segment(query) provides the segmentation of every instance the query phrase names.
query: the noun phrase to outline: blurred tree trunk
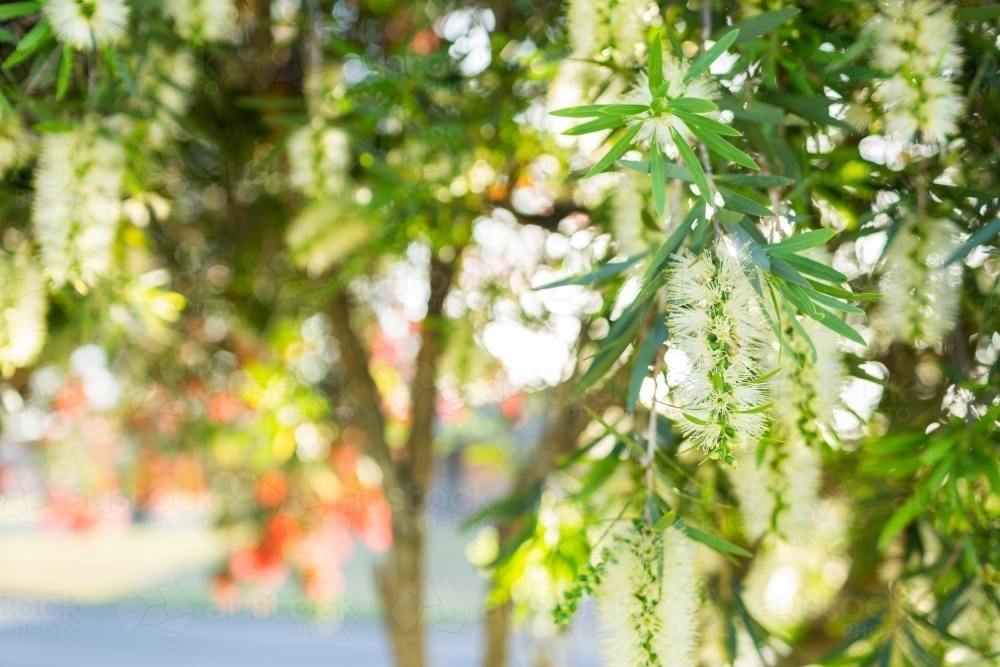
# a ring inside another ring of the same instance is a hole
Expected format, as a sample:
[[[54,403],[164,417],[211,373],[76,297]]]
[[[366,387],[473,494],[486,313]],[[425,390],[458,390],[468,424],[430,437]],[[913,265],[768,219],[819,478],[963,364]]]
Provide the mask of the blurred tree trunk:
[[[445,324],[442,309],[455,272],[455,265],[432,261],[427,312],[421,328],[420,343],[410,388],[412,407],[412,424],[405,448],[400,452],[392,452],[385,439],[385,417],[380,394],[369,370],[369,354],[351,325],[352,305],[348,296],[341,290],[328,307],[334,333],[340,342],[348,390],[344,398],[357,402],[358,421],[366,436],[366,450],[383,470],[383,486],[391,511],[393,543],[385,559],[376,567],[376,577],[382,602],[385,622],[397,667],[424,667],[426,660],[425,628],[422,623],[422,602],[425,598],[424,584],[425,498],[433,477],[433,431],[438,393],[436,367],[445,342]]]

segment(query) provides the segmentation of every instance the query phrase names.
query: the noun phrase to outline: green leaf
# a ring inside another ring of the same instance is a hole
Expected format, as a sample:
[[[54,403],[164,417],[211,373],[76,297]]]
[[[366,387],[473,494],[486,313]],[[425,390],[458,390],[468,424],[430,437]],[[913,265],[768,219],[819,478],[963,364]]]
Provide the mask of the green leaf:
[[[866,346],[867,344],[863,337],[843,320],[828,311],[821,308],[816,309],[824,316],[817,321],[824,326],[847,339],[862,346]]]
[[[630,379],[626,410],[629,415],[634,411],[639,391],[644,380],[649,374],[648,367],[653,364],[655,349],[666,341],[668,333],[665,316],[659,313],[656,323],[644,340],[636,355],[635,362]]]
[[[781,278],[786,281],[799,287],[806,288],[810,287],[809,282],[790,266],[780,258],[771,256],[771,273]]]
[[[852,300],[858,300],[856,295],[851,291],[809,279],[806,279],[812,288],[812,289],[838,298]]]
[[[647,268],[642,281],[645,285],[650,283],[654,277],[664,269],[670,258],[680,247],[684,239],[691,230],[692,225],[704,210],[704,206],[701,202],[697,202],[681,223],[677,226],[657,252]]]
[[[722,224],[728,228],[732,228],[739,224],[744,218],[744,214],[725,209],[721,209],[716,212],[716,216]]]
[[[68,132],[74,129],[73,125],[71,123],[64,121],[46,121],[35,124],[32,128],[36,133],[57,133]]]
[[[694,180],[689,170],[681,165],[665,162],[663,166],[665,178],[681,180],[688,182],[693,182]],[[648,162],[643,161],[625,160],[623,159],[618,162],[623,166],[638,172],[648,174],[650,170]]]
[[[569,285],[586,285],[596,283],[622,273],[648,254],[648,252],[642,252],[631,256],[622,261],[609,262],[601,265],[589,273],[570,277],[533,288],[534,292]]]
[[[719,190],[723,197],[727,208],[757,217],[772,217],[776,215],[773,211],[758,203],[727,188],[720,187]]]
[[[714,550],[721,553],[730,554],[746,557],[752,557],[752,554],[744,549],[720,537],[706,532],[687,523],[682,519],[678,519],[673,526],[679,530],[690,538],[702,543]]]
[[[736,129],[702,115],[685,111],[678,110],[672,113],[677,117],[684,121],[689,127],[693,125],[697,126],[720,135],[740,137],[743,135]]]
[[[982,21],[1000,17],[1000,5],[983,7],[963,7],[954,10],[954,16],[957,21]]]
[[[834,118],[829,115],[829,106],[836,101],[823,97],[814,97],[784,92],[776,92],[770,94],[765,98],[767,102],[787,110],[807,120],[818,124],[838,127],[852,133],[857,132],[854,127],[842,120]]]
[[[641,123],[636,123],[616,143],[587,173],[585,178],[591,177],[604,171],[616,160],[630,148],[635,137],[638,133],[641,127]]]
[[[0,5],[0,20],[4,20],[16,18],[41,11],[41,3],[37,2],[13,2]]]
[[[709,49],[693,62],[683,78],[684,83],[690,82],[709,69],[712,64],[733,44],[739,35],[739,30],[731,30],[724,35]]]
[[[814,230],[793,236],[776,243],[770,244],[767,249],[770,254],[777,254],[781,255],[795,253],[805,250],[821,246],[826,243],[836,235],[835,231],[831,229],[824,229],[820,230]]]
[[[608,106],[604,104],[593,104],[591,105],[585,105],[557,110],[549,112],[551,116],[571,118],[582,118],[597,117],[603,115],[601,110]]]
[[[62,49],[60,67],[58,75],[56,95],[57,102],[63,99],[69,85],[72,68],[74,52],[72,46],[68,44],[62,44]]]
[[[993,220],[975,232],[965,243],[952,253],[945,261],[944,266],[948,266],[963,259],[976,247],[983,244],[992,238],[1000,232],[1000,218],[994,218]]]
[[[731,183],[741,186],[766,188],[790,186],[794,184],[794,180],[786,177],[774,175],[760,174],[717,174],[715,177],[717,181],[725,183]]]
[[[614,116],[603,116],[593,120],[568,129],[563,134],[569,136],[577,136],[605,130],[614,129],[622,126],[626,123],[622,117]]]
[[[639,104],[614,104],[601,107],[601,114],[605,115],[624,116],[629,116],[641,114],[650,110],[649,105]]]
[[[704,426],[708,425],[708,422],[692,415],[688,413],[682,412],[682,416],[688,421],[692,423],[697,425]]]
[[[706,113],[714,111],[718,108],[713,102],[705,99],[690,97],[685,98],[679,98],[669,101],[663,110],[673,113],[678,111],[690,113]]]
[[[677,131],[675,128],[671,127],[670,131],[674,142],[678,149],[683,161],[691,173],[703,199],[709,206],[713,206],[708,180],[700,162],[687,142]]]
[[[666,179],[664,169],[665,158],[658,142],[654,141],[650,143],[650,159],[649,166],[653,200],[655,209],[657,214],[661,219],[664,214],[666,194],[665,189]]]
[[[791,18],[799,14],[801,10],[797,8],[784,8],[762,13],[734,23],[731,27],[738,29],[740,33],[735,43],[742,43],[763,35],[778,27]]]
[[[3,64],[3,70],[5,71],[14,66],[21,63],[34,53],[40,48],[53,39],[51,29],[47,19],[43,18],[32,28],[18,44],[14,51]]]
[[[921,514],[944,478],[950,470],[953,462],[953,458],[947,458],[939,463],[928,477],[919,486],[901,508],[894,513],[883,527],[878,540],[877,549],[881,552],[892,540],[897,535],[917,517]]]
[[[794,268],[801,273],[825,280],[837,283],[844,283],[848,281],[845,275],[833,268],[809,258],[793,254],[784,254],[780,257]]]
[[[785,123],[787,119],[779,107],[755,100],[751,100],[744,102],[738,100],[730,96],[725,96],[718,100],[719,107],[732,112],[735,118],[752,122],[775,125],[780,125]]]
[[[802,288],[797,285],[781,281],[777,281],[777,286],[782,295],[798,309],[803,314],[817,321],[821,321],[822,316]]]
[[[759,168],[753,159],[713,132],[707,130],[696,125],[688,125],[690,131],[712,151],[725,159],[744,167],[754,170],[758,170]]]
[[[835,310],[848,313],[859,314],[864,314],[865,311],[861,309],[833,297],[811,289],[802,288],[809,297],[815,302]]]
[[[659,31],[656,31],[651,41],[647,67],[648,73],[649,91],[655,97],[657,90],[663,83],[662,46],[662,39]]]
[[[613,324],[607,337],[595,354],[590,365],[577,385],[573,393],[574,398],[578,397],[605,374],[621,356],[629,345],[633,342],[635,335],[651,306],[652,300],[648,299],[642,302],[636,300]]]
[[[665,530],[673,526],[676,522],[677,518],[677,514],[675,510],[671,510],[664,513],[654,525],[654,529],[659,530]]]

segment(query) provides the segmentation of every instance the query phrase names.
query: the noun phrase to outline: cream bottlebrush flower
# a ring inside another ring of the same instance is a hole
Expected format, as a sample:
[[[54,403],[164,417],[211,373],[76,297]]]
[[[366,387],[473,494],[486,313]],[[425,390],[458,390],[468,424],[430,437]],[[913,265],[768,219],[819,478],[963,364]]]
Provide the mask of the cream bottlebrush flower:
[[[815,526],[808,540],[796,545],[778,541],[770,542],[759,549],[744,579],[743,598],[752,616],[773,632],[784,634],[791,632],[803,622],[815,618],[826,610],[846,581],[850,568],[850,560],[846,553],[849,546],[845,507],[828,499],[818,508],[823,520]]]
[[[197,78],[197,65],[194,57],[189,51],[182,49],[172,52],[157,43],[150,47],[136,73],[136,83],[141,109],[154,116],[149,131],[148,139],[155,148],[163,148],[166,144],[172,129],[176,124],[175,117],[185,115],[191,103],[190,92]]]
[[[648,0],[570,0],[567,12],[570,42],[575,56],[582,59],[591,59],[597,56],[609,57],[620,64],[634,63],[646,44],[647,18],[655,16],[658,11],[655,5]]]
[[[698,579],[696,569],[696,547],[689,538],[674,528],[663,531],[637,525],[615,537],[601,581],[596,591],[598,632],[601,653],[606,667],[693,667],[698,663],[695,654],[697,642]]]
[[[339,101],[344,97],[346,90],[341,71],[340,65],[334,64],[319,63],[309,68],[304,78],[303,85],[303,90],[307,103],[310,116],[328,119],[337,117],[341,110]]]
[[[4,176],[9,170],[17,168],[25,164],[33,152],[34,142],[32,135],[22,127],[18,119],[0,112],[0,177]]]
[[[768,363],[771,369],[781,369],[770,381],[773,399],[771,436],[759,465],[756,460],[747,461],[732,473],[734,488],[739,499],[745,534],[754,541],[771,532],[791,544],[807,541],[816,523],[821,477],[821,447],[824,439],[823,431],[832,429],[833,415],[846,373],[836,334],[813,320],[804,318],[800,323],[816,349],[816,361],[812,361],[812,348],[791,323],[783,332],[787,344],[797,359],[797,363],[773,350]]]
[[[958,131],[957,123],[963,104],[958,87],[949,80],[961,67],[963,60],[957,25],[950,9],[930,0],[891,0],[881,4],[881,12],[873,19],[872,30],[874,34],[873,62],[890,77],[878,83],[875,97],[885,112],[885,131],[888,136],[908,141],[918,134],[922,142],[939,144]]]
[[[774,430],[781,436],[785,434],[798,434],[808,446],[820,447],[824,439],[823,430],[831,430],[834,417],[834,408],[838,405],[841,387],[847,376],[838,335],[812,319],[802,318],[800,325],[813,343],[812,348],[791,323],[784,330],[785,341],[797,358],[798,364],[783,356],[781,351],[772,351],[769,367],[782,369],[771,380],[774,404],[771,410]],[[812,360],[813,347],[816,354],[816,361]]]
[[[912,216],[903,222],[886,250],[884,270],[880,288],[884,295],[879,313],[897,340],[912,342],[919,341],[931,345],[939,343],[953,328],[958,312],[959,286],[961,278],[960,263],[944,268],[943,263],[956,248],[958,230],[951,221]]]
[[[89,123],[72,131],[47,134],[43,139],[38,166],[35,173],[35,192],[32,215],[35,235],[40,247],[44,268],[54,287],[59,288],[69,282],[83,293],[110,269],[113,244],[121,212],[120,193],[124,176],[125,152],[119,143],[102,135],[94,124]]]
[[[718,85],[709,73],[705,72],[685,83],[684,77],[690,65],[687,61],[682,61],[667,54],[663,54],[663,81],[669,84],[666,94],[666,99],[691,98],[710,100],[718,99],[720,92]],[[640,123],[641,127],[637,136],[637,141],[646,146],[654,142],[658,143],[669,158],[677,159],[679,154],[671,133],[671,129],[675,130],[690,143],[694,138],[687,126],[680,118],[668,112],[651,111],[633,122]],[[624,98],[623,103],[650,105],[653,101],[647,73],[639,74],[635,88]]]
[[[195,43],[220,42],[230,41],[233,27],[237,12],[232,0],[163,0],[163,10],[173,20],[176,31],[185,40]]]
[[[288,142],[288,153],[290,165],[289,177],[292,184],[307,196],[325,202],[344,188],[350,160],[349,139],[344,132],[336,128],[324,127],[317,128],[311,125],[301,128],[293,133]]]
[[[885,131],[888,136],[908,140],[918,134],[924,143],[939,143],[958,132],[957,121],[964,103],[958,92],[957,85],[941,77],[927,77],[918,83],[897,75],[886,81],[881,82],[875,96],[885,112]]]
[[[794,545],[808,542],[818,520],[819,489],[821,480],[821,457],[819,448],[806,442],[799,434],[791,433],[785,439],[768,442],[761,463],[747,455],[739,467],[731,472],[732,483],[739,502],[744,534],[753,542],[767,534],[773,534]]]
[[[47,304],[45,283],[41,272],[27,252],[8,253],[0,251],[0,366],[5,377],[9,377],[16,368],[27,366],[34,362],[42,348],[46,335],[46,320]]]
[[[714,252],[708,251],[696,257],[688,253],[675,258],[666,288],[670,309],[668,321],[675,347],[687,356],[692,370],[680,383],[674,393],[675,404],[685,414],[679,419],[682,430],[691,441],[701,447],[714,459],[722,458],[731,465],[737,464],[731,452],[738,448],[749,448],[762,436],[767,426],[766,408],[769,389],[760,381],[763,355],[770,335],[760,301],[744,272],[745,258],[736,256],[728,243],[718,242]]]
[[[118,42],[125,35],[129,17],[129,9],[124,0],[48,0],[42,4],[42,8],[58,40],[82,51],[89,51],[99,46]]]
[[[876,65],[884,71],[893,73],[905,69],[919,76],[952,71],[962,67],[962,53],[959,44],[959,31],[951,10],[935,0],[891,0],[881,3],[879,13],[873,19],[873,59]]]

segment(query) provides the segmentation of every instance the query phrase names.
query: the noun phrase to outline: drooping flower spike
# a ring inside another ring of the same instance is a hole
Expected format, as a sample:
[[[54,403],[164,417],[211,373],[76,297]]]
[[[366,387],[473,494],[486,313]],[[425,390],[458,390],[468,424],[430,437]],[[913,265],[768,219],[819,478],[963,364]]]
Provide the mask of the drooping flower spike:
[[[675,258],[666,290],[670,310],[668,320],[674,347],[685,354],[691,365],[691,371],[676,388],[674,401],[683,414],[680,425],[686,437],[714,459],[721,459],[734,467],[737,461],[732,452],[752,447],[767,428],[768,391],[766,384],[759,381],[762,375],[762,358],[771,335],[766,322],[761,302],[744,272],[745,262],[728,242],[720,241],[713,249],[696,256],[686,253]]]

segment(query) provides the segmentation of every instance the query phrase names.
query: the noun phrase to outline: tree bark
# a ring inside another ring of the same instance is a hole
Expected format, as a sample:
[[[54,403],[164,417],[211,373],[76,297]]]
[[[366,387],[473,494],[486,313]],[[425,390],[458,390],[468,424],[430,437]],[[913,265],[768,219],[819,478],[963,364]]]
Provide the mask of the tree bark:
[[[369,371],[369,355],[350,323],[352,307],[348,296],[342,291],[334,297],[329,308],[334,334],[340,342],[347,389],[345,398],[357,404],[359,425],[364,432],[366,450],[383,470],[383,487],[391,509],[393,542],[385,559],[377,565],[375,574],[382,603],[385,621],[397,667],[424,667],[426,663],[426,643],[423,613],[424,591],[425,497],[433,476],[433,432],[438,394],[436,368],[445,339],[443,305],[454,276],[454,265],[432,261],[430,283],[431,288],[411,385],[412,423],[402,460],[397,462],[385,439],[385,420],[380,393]]]

